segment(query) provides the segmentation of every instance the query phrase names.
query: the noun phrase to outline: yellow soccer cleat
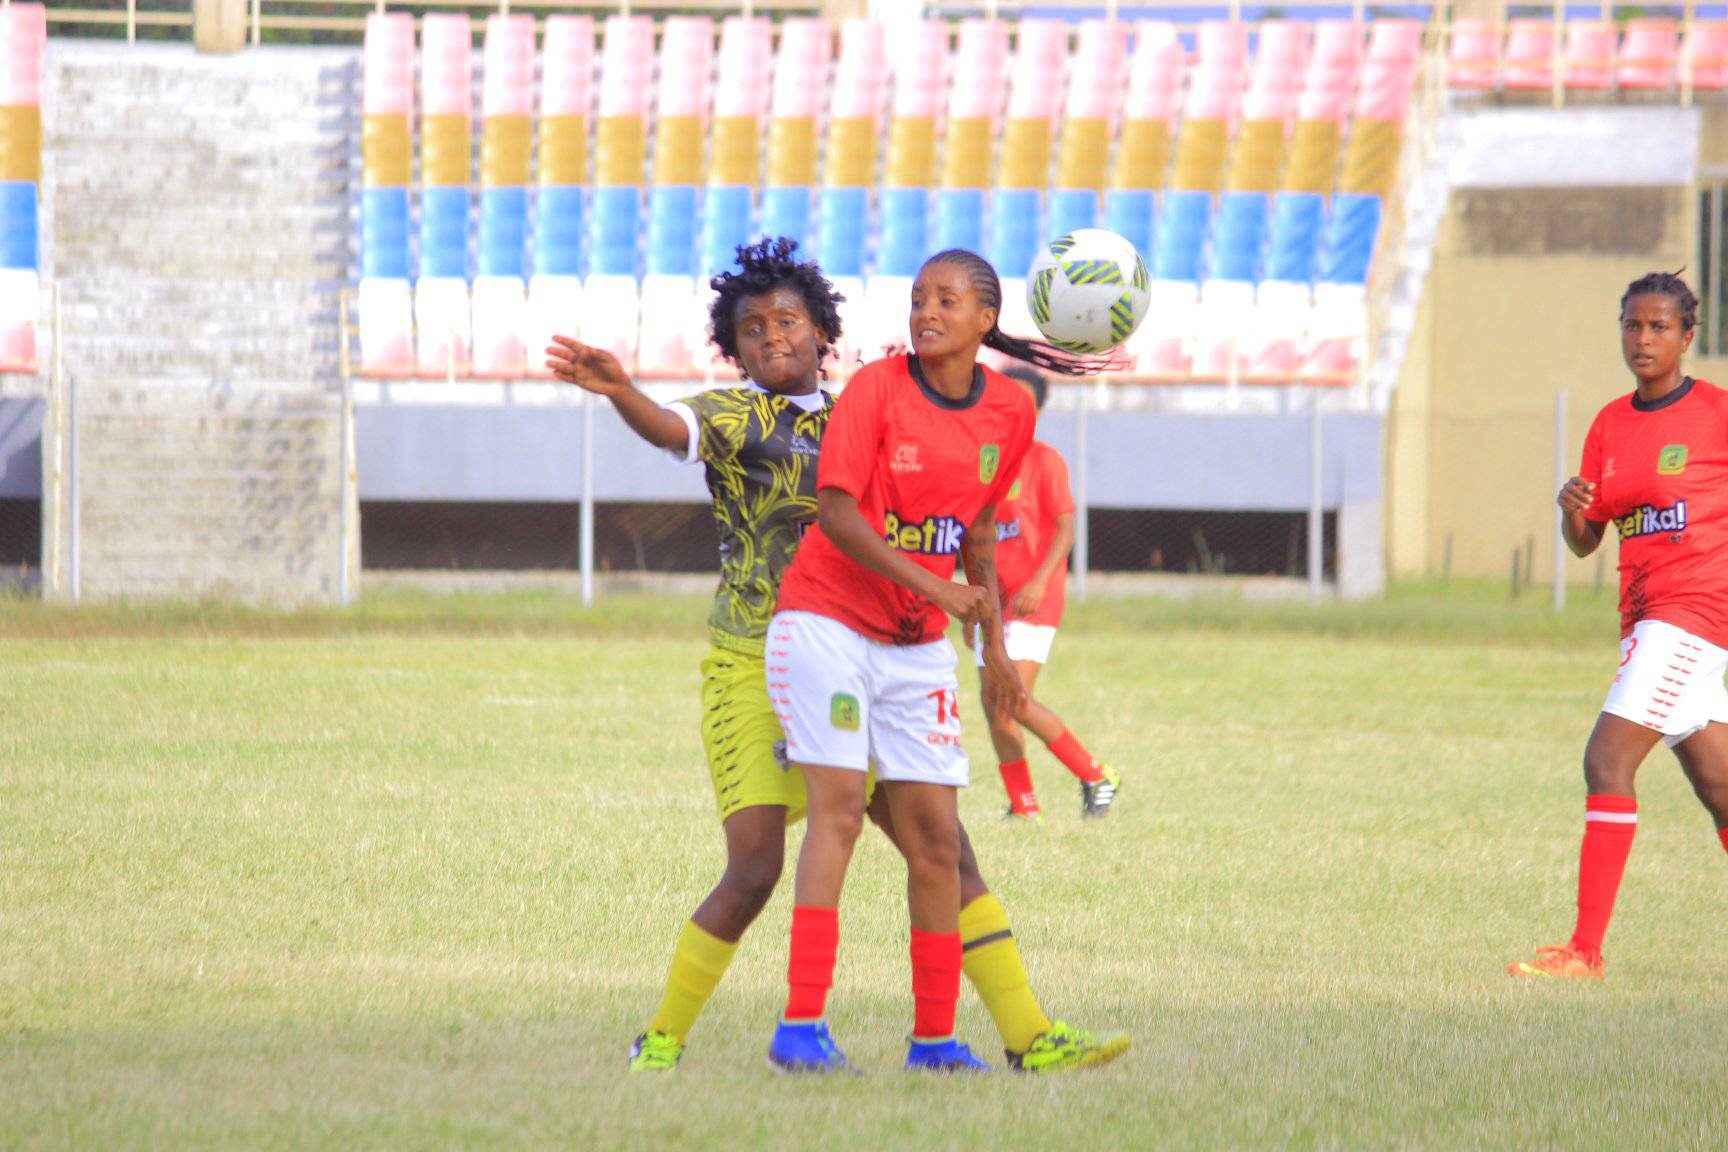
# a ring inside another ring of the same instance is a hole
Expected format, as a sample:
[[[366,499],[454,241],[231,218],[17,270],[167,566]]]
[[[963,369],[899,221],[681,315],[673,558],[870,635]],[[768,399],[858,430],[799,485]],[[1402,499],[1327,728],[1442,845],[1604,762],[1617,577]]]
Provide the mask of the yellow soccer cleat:
[[[1511,976],[1525,978],[1545,978],[1569,980],[1602,980],[1604,976],[1604,964],[1601,956],[1588,954],[1568,944],[1538,948],[1536,960],[1515,962],[1507,967]]]
[[[686,1045],[675,1036],[665,1032],[649,1031],[638,1037],[632,1045],[628,1067],[631,1072],[653,1071],[658,1072],[669,1072],[675,1070]]]
[[[1099,1039],[1087,1032],[1073,1028],[1058,1020],[1048,1031],[1038,1035],[1024,1053],[1005,1053],[1011,1070],[1033,1073],[1051,1072],[1099,1066],[1112,1062],[1126,1053],[1131,1045],[1130,1037],[1123,1032]]]

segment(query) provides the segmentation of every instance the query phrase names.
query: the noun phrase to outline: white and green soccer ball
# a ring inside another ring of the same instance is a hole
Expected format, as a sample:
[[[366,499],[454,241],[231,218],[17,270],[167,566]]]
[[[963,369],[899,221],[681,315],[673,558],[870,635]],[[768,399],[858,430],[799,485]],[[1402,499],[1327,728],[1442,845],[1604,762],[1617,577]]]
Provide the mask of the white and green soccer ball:
[[[1027,279],[1028,306],[1036,326],[1052,344],[1069,352],[1093,354],[1105,352],[1122,344],[1133,333],[1148,312],[1150,280],[1144,265],[1132,242],[1108,229],[1078,229],[1047,244],[1037,252]]]

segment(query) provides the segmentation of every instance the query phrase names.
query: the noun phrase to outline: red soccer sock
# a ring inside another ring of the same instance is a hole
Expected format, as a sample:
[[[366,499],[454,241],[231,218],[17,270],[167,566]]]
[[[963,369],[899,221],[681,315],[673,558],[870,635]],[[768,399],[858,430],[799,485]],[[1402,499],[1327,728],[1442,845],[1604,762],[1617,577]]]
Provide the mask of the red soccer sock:
[[[1096,783],[1104,777],[1093,758],[1069,730],[1064,729],[1059,736],[1048,744],[1049,751],[1054,755],[1077,777],[1084,783]]]
[[[1013,809],[1019,812],[1039,812],[1040,808],[1030,774],[1028,761],[1022,760],[1000,763],[999,770]]]
[[[1609,795],[1589,795],[1587,799],[1586,824],[1581,851],[1577,921],[1570,946],[1590,956],[1599,956],[1636,830],[1638,808],[1634,798]]]
[[[912,928],[910,950],[912,962],[915,1009],[914,1038],[922,1040],[944,1039],[953,1034],[962,967],[962,944],[960,933],[928,933]]]
[[[789,1021],[811,1021],[823,1018],[827,994],[832,986],[838,946],[838,909],[796,905],[793,910],[788,977],[789,993],[784,1018]]]

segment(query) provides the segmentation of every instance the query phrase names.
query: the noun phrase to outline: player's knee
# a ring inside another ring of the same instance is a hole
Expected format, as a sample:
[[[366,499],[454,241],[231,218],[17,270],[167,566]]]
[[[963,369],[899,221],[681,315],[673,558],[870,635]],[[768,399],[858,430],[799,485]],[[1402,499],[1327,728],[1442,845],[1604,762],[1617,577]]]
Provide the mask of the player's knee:
[[[951,875],[958,873],[961,854],[958,837],[954,829],[936,829],[924,829],[922,834],[914,838],[915,842],[905,845],[908,867],[916,872],[927,872]]]
[[[1588,792],[1592,794],[1629,794],[1635,767],[1626,765],[1620,758],[1592,746],[1586,749],[1583,764],[1583,771]]]
[[[828,806],[822,812],[820,820],[820,833],[837,845],[848,849],[853,846],[861,833],[864,820],[864,810],[862,805],[841,804]],[[812,821],[811,832],[816,832],[819,825]]]
[[[782,860],[778,857],[765,857],[736,862],[726,870],[725,880],[739,903],[758,913],[771,899],[783,870]]]

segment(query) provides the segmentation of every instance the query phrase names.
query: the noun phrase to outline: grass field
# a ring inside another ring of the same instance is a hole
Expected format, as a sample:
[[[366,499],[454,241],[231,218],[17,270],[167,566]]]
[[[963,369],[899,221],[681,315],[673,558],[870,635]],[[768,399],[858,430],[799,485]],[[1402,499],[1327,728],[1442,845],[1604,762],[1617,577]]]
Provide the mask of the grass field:
[[[0,1147],[445,1146],[912,1148],[1728,1146],[1728,861],[1669,755],[1653,755],[1642,781],[1642,824],[1599,987],[1521,986],[1503,975],[1505,962],[1569,931],[1582,803],[1577,761],[1615,660],[1612,603],[1582,593],[1563,617],[1495,589],[1402,587],[1383,603],[1320,609],[1126,601],[1077,607],[1041,694],[1127,779],[1115,812],[1082,826],[1072,783],[1047,755],[1033,767],[1051,815],[1041,828],[1005,827],[987,741],[971,732],[975,785],[960,800],[986,871],[1011,912],[1039,993],[1053,1012],[1086,1027],[1131,1029],[1136,1047],[1121,1064],[1076,1078],[923,1080],[896,1071],[910,1017],[902,872],[889,846],[867,833],[847,896],[833,1027],[870,1078],[848,1083],[776,1080],[761,1060],[783,994],[789,893],[784,889],[741,949],[674,1079],[626,1078],[623,1053],[654,1007],[676,929],[718,873],[721,843],[695,732],[701,601],[612,600],[591,613],[549,593],[446,599],[391,592],[352,612],[273,615],[228,609],[64,610],[0,601]],[[998,1048],[988,1017],[968,990],[959,1026],[980,1051]]]

